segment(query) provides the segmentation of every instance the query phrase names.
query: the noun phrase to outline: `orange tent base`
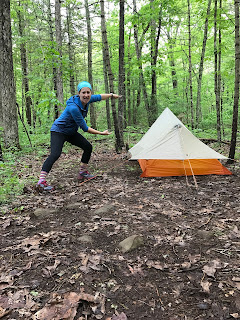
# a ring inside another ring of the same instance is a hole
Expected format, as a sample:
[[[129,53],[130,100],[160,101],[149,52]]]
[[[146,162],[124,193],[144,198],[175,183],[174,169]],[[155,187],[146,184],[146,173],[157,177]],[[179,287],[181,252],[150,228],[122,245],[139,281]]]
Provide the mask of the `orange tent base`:
[[[212,174],[221,175],[231,175],[232,173],[226,168],[216,159],[201,159],[179,160],[164,160],[154,159],[148,160],[140,159],[138,161],[140,165],[143,172],[140,177],[152,177],[175,176],[181,176],[202,175],[208,175]]]

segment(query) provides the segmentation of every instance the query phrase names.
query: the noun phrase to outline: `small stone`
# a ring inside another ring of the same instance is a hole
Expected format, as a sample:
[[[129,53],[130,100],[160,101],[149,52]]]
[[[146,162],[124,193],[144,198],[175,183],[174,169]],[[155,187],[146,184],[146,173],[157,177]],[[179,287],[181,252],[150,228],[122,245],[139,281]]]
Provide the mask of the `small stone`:
[[[56,213],[56,210],[55,209],[41,208],[37,208],[34,212],[30,213],[30,217],[33,218],[44,218],[52,214]]]
[[[80,202],[77,202],[69,204],[65,207],[68,209],[78,209],[82,207],[84,205]]]
[[[92,237],[88,235],[84,235],[80,237],[77,239],[81,242],[88,243],[92,243],[93,241]]]
[[[205,240],[209,240],[213,238],[214,237],[214,233],[212,231],[200,230],[197,232],[197,235],[201,238]]]
[[[113,205],[109,204],[107,205],[105,205],[94,211],[94,212],[96,215],[100,215],[105,213],[109,213],[115,210],[115,207]]]
[[[144,241],[142,237],[138,235],[133,235],[125,239],[119,243],[119,246],[122,252],[125,253],[135,249],[139,247],[144,244]]]

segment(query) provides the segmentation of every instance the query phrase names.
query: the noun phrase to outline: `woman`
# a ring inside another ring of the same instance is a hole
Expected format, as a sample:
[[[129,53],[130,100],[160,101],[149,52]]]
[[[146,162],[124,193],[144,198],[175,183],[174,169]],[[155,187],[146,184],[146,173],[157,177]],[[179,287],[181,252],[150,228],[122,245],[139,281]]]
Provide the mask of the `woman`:
[[[51,128],[51,153],[45,161],[42,168],[37,186],[38,189],[49,191],[53,190],[55,188],[47,184],[46,178],[56,160],[60,157],[64,143],[66,141],[82,149],[83,151],[78,178],[79,180],[89,179],[93,177],[88,171],[87,167],[92,153],[92,146],[88,140],[84,138],[81,134],[77,132],[79,127],[85,132],[88,132],[92,134],[107,135],[112,134],[107,130],[103,131],[99,131],[87,126],[87,125],[84,119],[87,115],[88,109],[90,103],[108,99],[111,98],[117,99],[121,96],[112,93],[108,94],[104,94],[92,95],[92,88],[90,83],[83,81],[78,84],[78,95],[73,96],[67,100],[65,109],[58,119],[55,120]]]

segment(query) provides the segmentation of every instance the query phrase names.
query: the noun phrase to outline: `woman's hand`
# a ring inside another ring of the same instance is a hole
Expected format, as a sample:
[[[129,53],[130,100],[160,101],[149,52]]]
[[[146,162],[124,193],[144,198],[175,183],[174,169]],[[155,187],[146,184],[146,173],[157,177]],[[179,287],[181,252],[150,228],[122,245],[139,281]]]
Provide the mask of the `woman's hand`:
[[[122,96],[117,94],[111,93],[107,93],[109,94],[100,94],[101,96],[101,100],[106,100],[111,98],[112,99],[118,99],[122,97]]]
[[[112,133],[107,130],[106,130],[102,132],[102,135],[110,135]]]
[[[111,97],[111,98],[116,99],[121,98],[123,96],[116,94],[113,93]]]

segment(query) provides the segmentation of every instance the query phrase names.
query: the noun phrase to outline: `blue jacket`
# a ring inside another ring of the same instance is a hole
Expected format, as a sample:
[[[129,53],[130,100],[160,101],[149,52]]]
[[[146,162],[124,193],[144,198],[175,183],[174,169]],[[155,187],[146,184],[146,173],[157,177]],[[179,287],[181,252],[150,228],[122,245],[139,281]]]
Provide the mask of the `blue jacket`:
[[[78,95],[73,96],[67,100],[66,105],[66,107],[62,114],[55,120],[50,130],[56,132],[62,133],[68,135],[72,135],[76,133],[79,127],[85,132],[89,131],[88,130],[88,127],[85,120],[84,119],[87,115],[89,104],[93,102],[101,101],[101,96],[100,94],[98,95],[92,95],[90,100],[85,107],[82,104]]]

